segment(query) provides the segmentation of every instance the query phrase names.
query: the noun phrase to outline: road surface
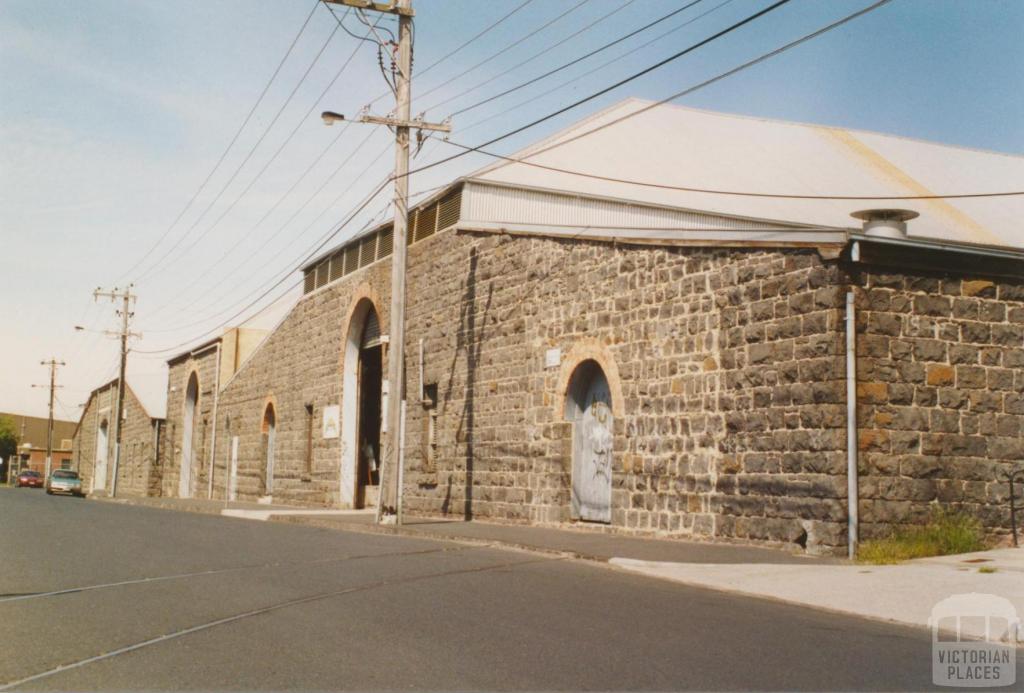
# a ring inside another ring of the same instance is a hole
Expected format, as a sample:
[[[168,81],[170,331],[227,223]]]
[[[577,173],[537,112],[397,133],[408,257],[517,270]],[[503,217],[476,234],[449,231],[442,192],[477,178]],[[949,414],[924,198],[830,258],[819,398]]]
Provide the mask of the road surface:
[[[20,690],[174,690],[399,689],[424,690],[921,689],[931,685],[931,652],[928,633],[634,576],[605,566],[548,555],[399,536],[350,533],[291,524],[259,522],[47,495],[37,490],[0,488],[0,685]]]

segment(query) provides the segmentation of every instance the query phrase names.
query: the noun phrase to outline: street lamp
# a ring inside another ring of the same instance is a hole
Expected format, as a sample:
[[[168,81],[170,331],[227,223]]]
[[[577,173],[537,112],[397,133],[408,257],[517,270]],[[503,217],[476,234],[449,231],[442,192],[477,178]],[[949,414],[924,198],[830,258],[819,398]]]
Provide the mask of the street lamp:
[[[331,111],[325,111],[321,113],[321,117],[325,125],[330,126],[335,122],[345,121],[345,116],[341,114]]]

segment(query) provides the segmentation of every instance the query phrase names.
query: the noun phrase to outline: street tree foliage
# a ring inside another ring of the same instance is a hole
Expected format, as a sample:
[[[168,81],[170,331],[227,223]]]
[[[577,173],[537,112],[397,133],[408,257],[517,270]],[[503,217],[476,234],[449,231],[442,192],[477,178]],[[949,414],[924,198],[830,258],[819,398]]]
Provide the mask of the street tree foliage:
[[[8,416],[0,416],[0,458],[7,460],[16,452],[18,443],[18,437],[14,420]]]

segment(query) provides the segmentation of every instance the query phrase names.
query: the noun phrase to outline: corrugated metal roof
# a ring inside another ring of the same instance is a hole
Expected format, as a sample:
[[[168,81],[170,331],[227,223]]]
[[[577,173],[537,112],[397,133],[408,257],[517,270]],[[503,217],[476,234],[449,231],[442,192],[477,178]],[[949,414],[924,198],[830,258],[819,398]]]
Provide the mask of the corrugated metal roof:
[[[610,177],[692,188],[801,195],[892,196],[995,192],[1024,188],[1024,157],[963,148],[869,132],[716,113],[665,104],[571,142],[573,137],[648,106],[652,102],[629,98],[514,155],[539,164]],[[851,228],[859,226],[849,213],[862,209],[896,207],[919,211],[920,217],[909,223],[909,235],[955,242],[1024,248],[1024,197],[942,200],[857,201],[851,200],[804,200],[712,194],[647,187],[594,179],[503,161],[480,170],[469,178],[668,206],[780,222]]]

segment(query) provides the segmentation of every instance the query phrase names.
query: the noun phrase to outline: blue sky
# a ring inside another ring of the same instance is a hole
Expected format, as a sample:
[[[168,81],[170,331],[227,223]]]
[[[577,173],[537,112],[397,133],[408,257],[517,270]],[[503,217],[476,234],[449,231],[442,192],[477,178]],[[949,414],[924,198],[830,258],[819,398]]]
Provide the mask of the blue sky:
[[[0,409],[45,414],[45,392],[28,387],[47,376],[39,361],[52,355],[67,360],[58,415],[75,418],[89,391],[113,375],[117,344],[93,332],[73,333],[75,323],[100,331],[115,326],[112,305],[92,303],[92,288],[124,282],[126,272],[167,229],[214,166],[314,5],[312,0],[129,1],[5,0],[0,6],[0,231],[4,314],[0,340],[5,366],[0,373]],[[360,125],[324,128],[317,114],[327,108],[351,114],[385,91],[373,47],[336,30],[333,17],[320,6],[251,120],[208,185],[141,270],[184,239],[158,266],[129,275],[138,281],[135,325],[145,336],[135,347],[152,351],[202,336],[279,275],[387,174],[392,164],[388,132]],[[1015,0],[897,0],[805,46],[679,101],[693,107],[870,130],[1024,155],[1024,4]],[[685,4],[682,0],[533,0],[492,32],[414,80],[415,113],[485,81],[481,88],[427,112],[434,120],[593,49]],[[665,57],[769,4],[768,0],[705,0],[669,20],[550,79],[455,118],[453,140],[474,145],[540,116]],[[658,71],[495,147],[508,153],[626,96],[662,98],[871,3],[866,0],[795,0],[760,20]],[[415,68],[420,71],[518,5],[522,0],[417,0]],[[131,356],[130,380],[145,400],[159,409],[165,387],[164,354]],[[412,179],[411,190],[428,189],[488,163],[486,156],[472,155]],[[245,166],[228,182],[325,43],[323,53]],[[433,88],[563,14],[567,14],[517,46],[434,92]],[[333,240],[339,242],[386,209],[385,193]],[[413,165],[455,152],[448,144],[428,142]],[[294,297],[293,291],[261,319],[270,325]],[[316,101],[344,61],[355,55],[322,102]],[[553,46],[541,58],[505,74],[510,67]],[[662,32],[682,27],[644,49],[632,51]],[[362,34],[366,29],[350,16],[345,25]],[[623,8],[576,36],[570,35],[619,8]],[[375,111],[386,112],[389,96],[375,103]],[[578,77],[577,81],[544,96],[552,87]],[[270,160],[294,128],[295,136]],[[581,76],[617,56],[606,68]]]

